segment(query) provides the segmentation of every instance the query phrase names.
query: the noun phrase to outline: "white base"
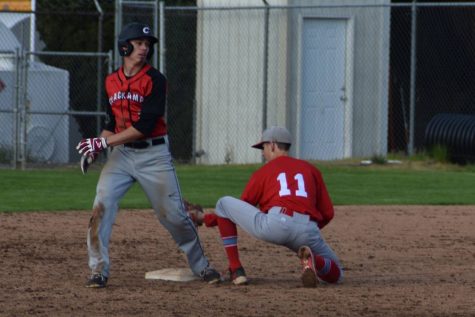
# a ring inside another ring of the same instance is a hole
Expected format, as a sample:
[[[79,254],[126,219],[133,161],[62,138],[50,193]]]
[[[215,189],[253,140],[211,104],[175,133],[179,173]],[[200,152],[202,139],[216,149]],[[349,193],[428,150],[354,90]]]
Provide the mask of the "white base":
[[[185,282],[200,279],[192,273],[190,269],[186,268],[168,268],[166,269],[162,269],[160,270],[147,272],[145,275],[145,279],[154,279],[172,281]]]

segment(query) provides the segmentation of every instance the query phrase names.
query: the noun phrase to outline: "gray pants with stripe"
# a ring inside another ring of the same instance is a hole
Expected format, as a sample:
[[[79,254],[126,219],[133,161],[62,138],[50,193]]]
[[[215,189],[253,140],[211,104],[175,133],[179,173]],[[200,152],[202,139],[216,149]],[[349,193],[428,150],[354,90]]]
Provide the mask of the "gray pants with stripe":
[[[87,234],[87,240],[89,260],[89,266],[93,273],[101,273],[108,277],[110,272],[109,243],[113,227],[119,207],[119,202],[134,183],[138,182],[145,193],[159,221],[169,232],[181,250],[186,254],[190,268],[195,275],[199,275],[209,264],[201,245],[196,229],[184,208],[176,174],[166,138],[166,144],[151,146],[144,149],[135,149],[123,146],[118,146],[113,149],[101,173],[97,186],[96,196],[94,201],[93,212]]]
[[[226,196],[218,200],[215,213],[220,217],[229,219],[255,238],[271,243],[284,246],[296,252],[298,251],[299,247],[304,245],[309,246],[314,254],[333,260],[341,269],[340,261],[333,250],[324,240],[316,223],[310,220],[308,215],[296,213],[292,216],[280,213],[282,208],[277,206],[271,208],[267,214],[262,212],[257,208],[244,201],[232,197]],[[343,277],[343,270],[341,270],[340,282]]]

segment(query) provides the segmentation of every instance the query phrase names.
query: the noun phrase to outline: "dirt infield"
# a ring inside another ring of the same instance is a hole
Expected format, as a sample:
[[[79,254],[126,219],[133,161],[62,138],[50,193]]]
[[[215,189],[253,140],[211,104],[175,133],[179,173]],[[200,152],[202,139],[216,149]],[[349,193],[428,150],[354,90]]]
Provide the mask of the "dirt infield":
[[[214,286],[198,281],[183,283],[143,279],[146,272],[171,267],[187,267],[183,254],[177,250],[168,234],[150,210],[140,211],[121,211],[116,221],[111,243],[111,275],[107,289],[88,289],[84,287],[88,273],[85,234],[90,212],[0,214],[0,316],[288,316],[475,316],[475,206],[371,206],[340,207],[336,208],[336,219],[322,232],[339,256],[346,270],[344,282],[340,285],[320,285],[314,289],[302,288],[299,279],[299,263],[297,257],[288,250],[257,241],[240,231],[240,246],[242,261],[252,282],[249,286],[236,287],[227,282]],[[226,271],[226,261],[217,230],[200,227],[199,232],[208,257],[219,271]]]

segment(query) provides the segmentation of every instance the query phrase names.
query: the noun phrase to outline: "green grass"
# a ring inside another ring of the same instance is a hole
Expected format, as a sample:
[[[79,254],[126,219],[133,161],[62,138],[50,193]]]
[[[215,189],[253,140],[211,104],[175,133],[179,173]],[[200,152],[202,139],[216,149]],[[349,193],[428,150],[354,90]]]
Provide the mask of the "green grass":
[[[329,191],[336,205],[352,205],[356,204],[381,205],[397,204],[399,205],[420,204],[424,205],[475,204],[475,197],[473,189],[475,182],[475,172],[449,170],[442,171],[391,169],[340,168],[323,169]]]
[[[444,164],[429,164],[425,162],[409,162],[399,165],[380,164],[363,167],[351,162],[319,163],[315,164],[321,169],[330,194],[336,205],[366,204],[370,205],[387,204],[405,204],[439,205],[460,204],[475,205],[474,187],[475,183],[475,166],[462,167]],[[77,167],[46,170],[41,169],[22,171],[0,170],[0,212],[25,211],[87,210],[91,208],[95,193],[95,188],[101,167],[95,166],[85,177]],[[179,165],[177,169],[183,196],[191,202],[201,204],[206,207],[213,207],[219,197],[226,195],[239,196],[250,176],[260,165],[197,166],[187,165]],[[126,195],[121,204],[121,208],[149,208],[150,206],[139,186],[135,185]]]

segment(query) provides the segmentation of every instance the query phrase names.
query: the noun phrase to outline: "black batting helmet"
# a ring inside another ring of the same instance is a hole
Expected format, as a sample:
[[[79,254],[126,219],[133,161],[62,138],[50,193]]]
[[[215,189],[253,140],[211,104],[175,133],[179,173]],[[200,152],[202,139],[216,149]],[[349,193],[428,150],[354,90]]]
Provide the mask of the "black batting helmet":
[[[128,56],[132,53],[133,49],[132,43],[130,45],[130,40],[141,38],[148,38],[150,41],[150,50],[147,56],[148,60],[152,56],[153,52],[153,46],[158,40],[153,34],[151,29],[149,25],[142,23],[136,22],[126,24],[119,35],[118,42],[118,48],[120,56]]]

